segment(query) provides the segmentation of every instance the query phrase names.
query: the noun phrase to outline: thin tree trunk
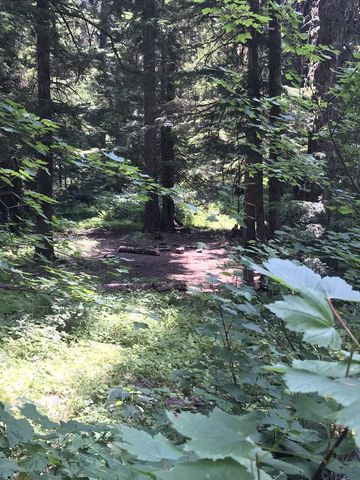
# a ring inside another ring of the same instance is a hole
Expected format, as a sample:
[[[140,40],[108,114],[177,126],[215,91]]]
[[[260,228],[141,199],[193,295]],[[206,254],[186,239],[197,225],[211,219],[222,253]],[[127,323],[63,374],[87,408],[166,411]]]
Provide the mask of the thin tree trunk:
[[[161,178],[162,186],[169,189],[175,186],[175,162],[174,139],[171,120],[166,119],[161,129]],[[174,101],[176,94],[176,89],[173,76],[176,70],[176,61],[175,54],[176,40],[172,31],[165,40],[165,45],[163,45],[163,101],[165,105],[165,116],[167,116],[166,108],[168,103]],[[164,196],[162,201],[161,224],[161,229],[165,231],[172,231],[175,227],[175,207],[173,199],[168,196]]]
[[[252,241],[264,241],[265,237],[263,197],[263,175],[262,170],[258,166],[262,164],[263,158],[259,151],[261,147],[261,141],[260,132],[256,126],[248,126],[246,132],[246,136],[248,147],[248,153],[246,161],[245,187],[244,206],[244,219],[243,240],[245,247]],[[252,27],[251,32],[252,37],[248,43],[248,64],[247,69],[248,95],[251,102],[256,106],[255,99],[260,99],[260,91],[261,85],[259,61],[259,33]],[[250,6],[253,13],[259,14],[260,10],[259,0],[250,0]]]
[[[52,115],[51,92],[50,51],[50,17],[49,0],[37,0],[36,9],[37,56],[38,86],[38,107],[39,115],[43,118],[51,119]],[[55,258],[53,242],[52,220],[53,216],[53,205],[49,202],[43,201],[41,205],[41,214],[36,217],[36,233],[42,237],[35,247],[35,257],[40,260],[43,257],[51,261]],[[45,161],[44,167],[39,169],[36,180],[38,193],[52,199],[53,197],[53,160],[51,152],[48,152],[45,158],[41,159]],[[42,140],[45,145],[50,146],[52,141],[51,134],[47,134]]]
[[[271,20],[269,26],[269,35],[268,39],[269,53],[269,96],[272,98],[280,97],[282,93],[282,51],[281,28],[276,7],[271,6]],[[282,193],[282,184],[276,176],[272,175],[269,179],[269,188],[268,192],[269,202],[269,236],[273,239],[275,231],[279,229],[281,225],[281,211],[280,204]],[[281,109],[279,105],[273,104],[270,113],[270,119],[275,127],[277,123],[277,119],[281,113]],[[275,168],[278,158],[278,149],[276,145],[276,140],[274,137],[270,150],[270,159]]]
[[[143,46],[144,92],[144,165],[146,173],[155,180],[157,180],[158,169],[157,166],[157,136],[155,120],[156,116],[156,29],[155,21],[157,13],[155,0],[143,0],[142,23],[143,21]],[[160,229],[160,213],[158,195],[154,192],[149,192],[149,200],[145,203],[144,220],[144,230],[148,232],[154,232]]]

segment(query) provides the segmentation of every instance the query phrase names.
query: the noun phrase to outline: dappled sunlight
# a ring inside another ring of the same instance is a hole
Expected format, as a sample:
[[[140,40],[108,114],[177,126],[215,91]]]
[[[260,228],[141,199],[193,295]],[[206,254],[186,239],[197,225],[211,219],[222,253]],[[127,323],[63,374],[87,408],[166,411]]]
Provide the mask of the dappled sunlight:
[[[31,401],[43,408],[52,418],[62,420],[73,416],[75,412],[82,409],[90,401],[92,390],[101,385],[106,385],[111,377],[113,367],[120,362],[124,355],[122,349],[116,345],[82,341],[68,345],[64,343],[58,346],[56,351],[49,351],[45,357],[21,360],[12,357],[10,351],[8,355],[3,355],[3,364],[9,367],[0,371],[0,400],[12,405],[18,405],[26,401]]]

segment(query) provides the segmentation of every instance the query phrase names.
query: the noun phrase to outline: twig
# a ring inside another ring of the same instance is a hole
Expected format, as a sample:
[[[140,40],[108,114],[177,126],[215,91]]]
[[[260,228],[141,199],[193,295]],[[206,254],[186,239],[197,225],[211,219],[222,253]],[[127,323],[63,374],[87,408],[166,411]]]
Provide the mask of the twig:
[[[337,311],[333,305],[330,299],[328,299],[328,302],[331,309],[336,318],[340,323],[346,331],[350,337],[356,345],[356,346],[360,348],[360,344],[354,336],[350,329],[344,320],[342,319]]]
[[[343,430],[336,440],[333,445],[328,451],[317,469],[311,480],[317,480],[321,478],[321,474],[335,454],[335,451],[340,445],[345,438],[348,432],[348,428],[344,428]]]

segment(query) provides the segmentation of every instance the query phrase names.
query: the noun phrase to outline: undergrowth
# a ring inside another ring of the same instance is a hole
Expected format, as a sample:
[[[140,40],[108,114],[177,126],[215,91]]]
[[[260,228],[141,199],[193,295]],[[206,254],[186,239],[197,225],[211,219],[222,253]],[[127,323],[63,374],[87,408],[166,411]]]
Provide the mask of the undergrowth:
[[[95,303],[61,303],[50,305],[45,301],[42,307],[33,300],[18,302],[17,308],[29,311],[19,319],[18,311],[3,313],[1,327],[2,334],[1,361],[5,367],[0,374],[0,401],[13,405],[26,400],[36,402],[50,417],[59,419],[78,418],[87,421],[112,421],[116,419],[138,419],[143,415],[144,406],[140,404],[131,410],[127,406],[124,412],[121,401],[109,408],[108,397],[113,388],[128,389],[136,392],[139,387],[153,390],[154,401],[149,404],[157,409],[176,398],[180,403],[184,401],[184,394],[171,379],[173,370],[189,368],[204,355],[194,334],[198,319],[196,313],[196,299],[184,299],[178,294],[163,294],[149,293],[145,295],[135,293],[121,296],[97,296]],[[137,401],[134,396],[130,403]]]

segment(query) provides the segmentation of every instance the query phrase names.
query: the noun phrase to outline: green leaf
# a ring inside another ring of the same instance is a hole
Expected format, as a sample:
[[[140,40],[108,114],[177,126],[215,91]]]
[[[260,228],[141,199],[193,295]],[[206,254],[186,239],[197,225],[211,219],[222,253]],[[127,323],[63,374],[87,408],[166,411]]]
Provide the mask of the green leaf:
[[[162,480],[241,480],[255,480],[255,476],[247,471],[245,467],[230,459],[227,459],[214,462],[207,460],[198,461],[198,462],[177,465],[174,469],[167,472],[157,472],[156,477]],[[261,476],[259,480],[263,480]]]
[[[21,408],[21,412],[27,419],[32,420],[46,429],[52,429],[57,427],[58,425],[57,423],[53,422],[47,417],[46,416],[39,413],[36,408],[35,405],[31,404],[27,403],[29,404],[25,404],[25,406]]]
[[[293,331],[303,333],[303,339],[308,343],[330,348],[337,349],[341,346],[341,340],[340,336],[334,327],[334,317],[331,309],[325,299],[308,293],[302,297],[298,296],[285,296],[283,301],[278,301],[267,306],[268,309],[284,321],[289,329]]]
[[[8,441],[10,447],[14,447],[19,444],[29,442],[32,440],[34,432],[29,422],[23,419],[18,419],[14,418],[11,414],[6,411],[4,405],[0,404],[0,419],[6,426],[6,433],[5,435]]]
[[[315,401],[312,397],[305,395],[298,395],[295,401],[296,413],[296,417],[309,421],[319,423],[324,423],[328,424],[333,422],[335,415],[333,411],[323,402]]]
[[[183,453],[173,446],[165,437],[160,434],[158,434],[154,437],[144,431],[139,430],[124,425],[120,425],[119,430],[125,443],[118,445],[120,446],[132,455],[141,460],[153,462],[160,462],[165,459],[171,460],[175,460],[181,457]]]
[[[340,378],[333,380],[314,373],[289,367],[285,367],[285,381],[290,391],[296,393],[317,393],[324,397],[330,397],[343,406],[348,406],[357,401],[360,397],[360,380],[351,378]]]
[[[44,469],[45,469],[49,462],[47,456],[46,457],[44,453],[39,454],[35,453],[29,457],[19,462],[20,467],[27,473],[42,473]]]
[[[15,461],[11,460],[4,459],[2,455],[0,453],[0,478],[4,478],[5,479],[10,477],[19,470],[19,466],[18,465]]]
[[[279,471],[292,475],[304,476],[304,472],[300,467],[293,465],[290,464],[284,461],[276,459],[273,458],[270,453],[266,453],[265,456],[260,456],[260,459],[261,463],[268,465]]]
[[[275,258],[273,258],[264,263],[264,268],[250,262],[252,267],[258,272],[275,280],[293,290],[300,291],[309,290],[315,292],[325,298],[330,299],[336,299],[346,301],[351,301],[360,302],[360,292],[352,290],[354,289],[342,279],[338,277],[326,277],[322,278],[317,274],[307,267],[303,266],[291,261]]]
[[[273,258],[264,263],[264,268],[257,266],[259,265],[253,264],[252,267],[258,272],[275,280],[293,290],[303,290],[305,289],[316,290],[321,280],[321,276],[317,274],[307,267],[299,265],[289,260],[284,260],[276,258]]]
[[[328,470],[337,474],[335,478],[345,478],[349,480],[358,480],[360,477],[360,464],[357,458],[356,459],[343,463],[336,459],[331,462],[327,467]]]
[[[169,413],[167,414],[174,428],[181,434],[191,439],[184,446],[185,451],[193,451],[201,458],[205,458],[215,460],[230,457],[237,459],[240,457],[249,457],[254,445],[247,437],[256,432],[256,427],[263,417],[258,414],[253,413],[242,416],[236,416],[230,415],[217,408],[216,408],[207,416],[200,414],[194,414],[186,412],[179,414]]]
[[[300,360],[294,359],[292,365],[295,369],[300,369],[326,376],[327,377],[337,378],[340,377],[345,377],[347,372],[348,366],[348,361],[336,362],[313,360]],[[360,364],[353,363],[349,370],[349,376],[360,373]]]
[[[330,299],[336,299],[345,301],[349,301],[360,302],[360,292],[352,290],[354,289],[342,279],[338,277],[324,277],[321,282],[320,287],[326,297]]]

